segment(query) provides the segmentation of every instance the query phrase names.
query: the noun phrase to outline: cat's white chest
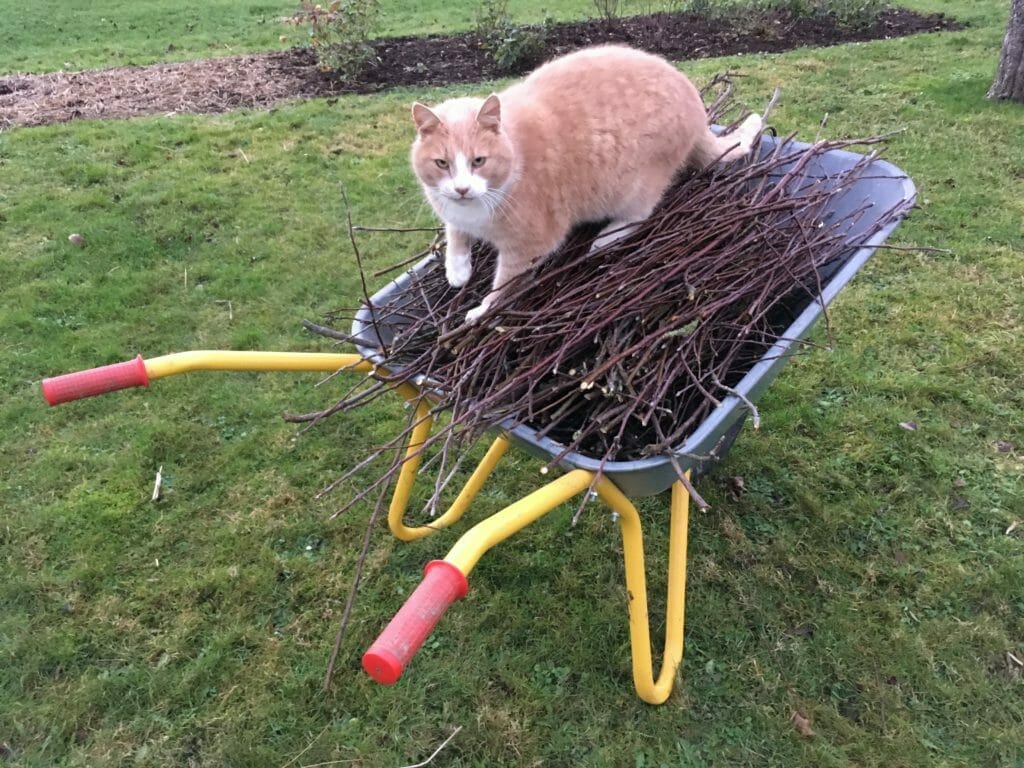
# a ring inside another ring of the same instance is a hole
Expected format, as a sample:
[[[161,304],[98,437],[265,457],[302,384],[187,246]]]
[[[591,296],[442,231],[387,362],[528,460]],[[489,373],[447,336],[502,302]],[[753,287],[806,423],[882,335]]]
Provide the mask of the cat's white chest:
[[[488,240],[493,224],[493,216],[492,212],[485,202],[479,199],[460,201],[455,201],[427,191],[427,196],[432,206],[442,221],[478,239]]]

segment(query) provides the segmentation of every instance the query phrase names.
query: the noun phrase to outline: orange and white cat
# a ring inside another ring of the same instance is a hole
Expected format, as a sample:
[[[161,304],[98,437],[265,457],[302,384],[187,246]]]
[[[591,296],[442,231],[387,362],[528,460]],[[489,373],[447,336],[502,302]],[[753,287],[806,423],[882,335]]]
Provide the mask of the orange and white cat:
[[[493,288],[483,302],[467,314],[467,322],[477,321],[496,299],[505,283],[557,249],[576,224],[611,219],[597,245],[622,237],[625,226],[648,218],[681,167],[703,168],[718,161],[731,161],[747,155],[763,127],[760,117],[752,114],[731,134],[717,138],[708,128],[705,108],[697,90],[685,76],[660,57],[622,46],[600,46],[579,51],[546,63],[522,81],[486,98],[455,98],[431,108],[417,102],[412,109],[417,135],[412,147],[412,165],[430,203],[447,228],[446,275],[451,286],[465,285],[472,272],[470,248],[477,239],[491,243],[498,252]]]

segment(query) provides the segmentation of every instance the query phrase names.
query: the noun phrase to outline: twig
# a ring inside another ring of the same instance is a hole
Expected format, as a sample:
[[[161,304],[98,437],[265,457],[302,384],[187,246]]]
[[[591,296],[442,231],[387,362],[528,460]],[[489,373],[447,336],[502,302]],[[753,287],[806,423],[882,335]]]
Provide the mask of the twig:
[[[458,726],[435,750],[427,759],[418,763],[401,767],[404,768],[423,768],[431,763],[436,756],[443,750],[462,729],[463,726]]]
[[[151,497],[151,501],[154,502],[158,501],[160,497],[163,477],[162,476],[162,464],[156,474],[155,481]]]
[[[384,233],[382,232],[395,233],[437,232],[442,231],[443,227],[373,227],[353,225],[351,231],[371,232]]]
[[[729,394],[738,398],[749,411],[752,419],[752,426],[754,430],[759,430],[761,425],[761,420],[759,412],[755,405],[744,395],[737,390],[726,385],[718,379],[717,375],[712,372],[712,377],[715,384],[721,389]]]
[[[309,751],[330,727],[331,723],[328,723],[314,739],[301,751],[287,762],[282,765],[281,768],[286,768],[298,761],[299,758],[304,754]]]
[[[375,313],[366,279],[366,273],[363,267],[361,256],[355,236],[350,204],[343,184],[339,184],[339,189],[346,213],[347,229],[351,246],[355,257],[360,279],[364,301],[369,310],[371,324],[374,329],[375,335],[380,336]]]
[[[336,663],[342,642],[349,624],[355,598],[369,550],[373,529],[383,509],[388,487],[384,485],[367,525],[362,548],[354,570],[353,579],[335,638],[322,685],[324,691],[328,691],[332,683]]]

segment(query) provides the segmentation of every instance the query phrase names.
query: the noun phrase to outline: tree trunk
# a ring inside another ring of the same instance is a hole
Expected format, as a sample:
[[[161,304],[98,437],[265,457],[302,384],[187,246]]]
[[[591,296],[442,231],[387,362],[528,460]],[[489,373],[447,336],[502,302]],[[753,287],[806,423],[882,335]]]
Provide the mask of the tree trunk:
[[[991,99],[1006,99],[1024,103],[1024,0],[1011,0],[1011,13],[1006,35],[1003,45],[995,80],[987,95]]]

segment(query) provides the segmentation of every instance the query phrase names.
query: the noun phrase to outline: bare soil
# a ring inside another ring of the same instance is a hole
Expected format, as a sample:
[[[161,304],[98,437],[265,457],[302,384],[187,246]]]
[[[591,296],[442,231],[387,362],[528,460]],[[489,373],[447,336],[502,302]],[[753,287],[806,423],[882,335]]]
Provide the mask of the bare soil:
[[[559,24],[549,30],[546,47],[533,61],[523,61],[515,71],[500,70],[488,57],[475,33],[379,39],[373,43],[374,58],[357,82],[341,82],[318,68],[311,50],[301,49],[147,66],[28,75],[18,74],[0,76],[0,127],[41,125],[80,119],[103,119],[179,113],[214,113],[243,108],[265,108],[291,99],[379,91],[397,87],[423,87],[484,80],[523,73],[545,59],[590,45],[611,42],[626,43],[677,60],[751,53],[777,52],[805,46],[822,46],[962,28],[956,20],[942,14],[922,15],[901,8],[884,12],[872,26],[858,29],[840,26],[830,17],[797,17],[785,11],[765,12],[752,19],[709,18],[687,13],[630,17],[611,21],[591,20]]]

